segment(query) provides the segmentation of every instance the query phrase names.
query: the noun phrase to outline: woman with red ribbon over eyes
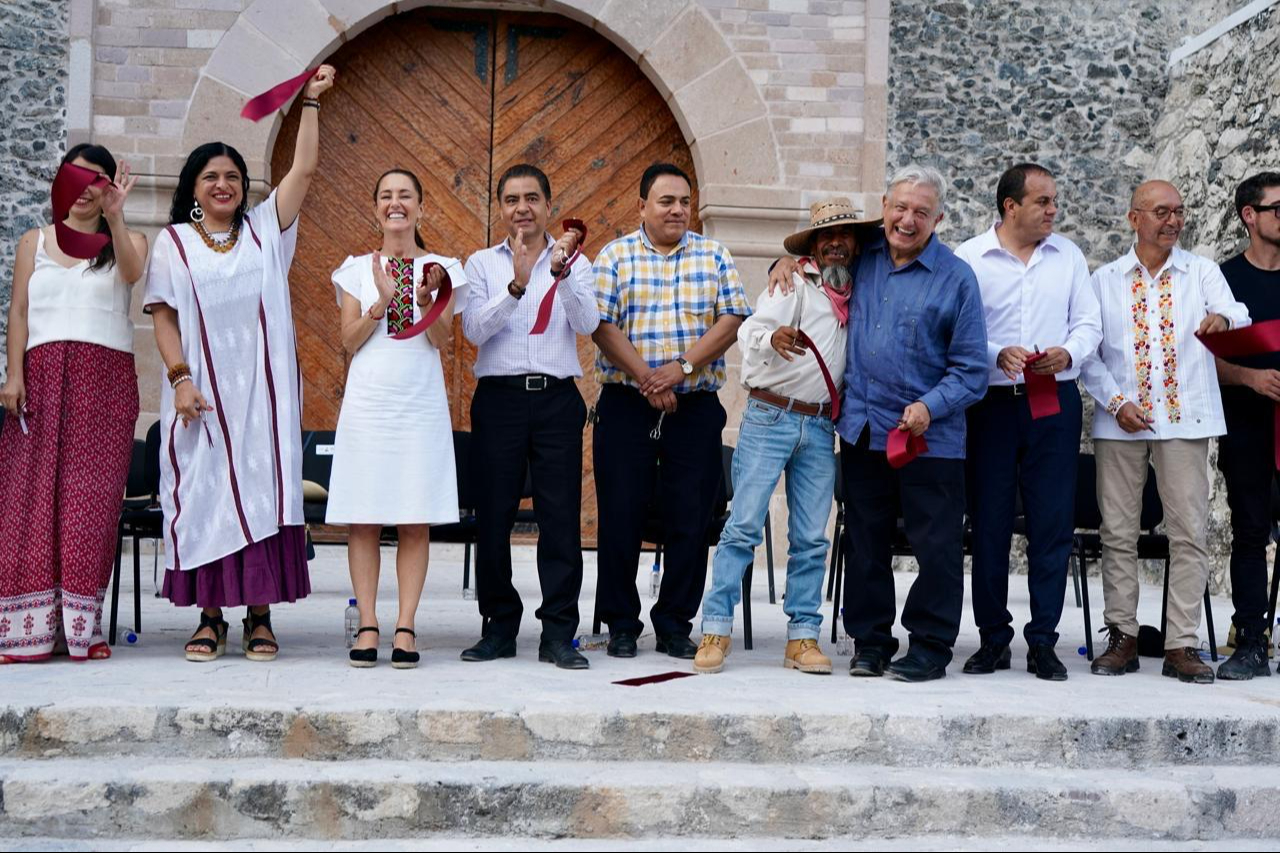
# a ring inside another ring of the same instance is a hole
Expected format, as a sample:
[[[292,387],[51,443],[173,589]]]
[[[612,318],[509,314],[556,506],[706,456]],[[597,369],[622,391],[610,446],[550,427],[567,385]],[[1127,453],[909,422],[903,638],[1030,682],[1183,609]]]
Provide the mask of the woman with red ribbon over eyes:
[[[465,303],[465,279],[459,260],[428,252],[418,229],[424,212],[422,184],[411,172],[393,168],[378,178],[373,191],[373,215],[382,239],[379,251],[348,258],[332,275],[341,311],[342,342],[351,359],[336,435],[325,523],[349,525],[348,548],[350,574],[360,614],[360,627],[348,659],[353,667],[375,666],[379,637],[376,603],[380,565],[380,537],[383,526],[397,527],[398,614],[392,644],[392,667],[409,669],[417,665],[415,618],[428,567],[429,525],[455,523],[460,519],[451,424],[440,352],[450,345],[452,317]]]
[[[63,649],[73,660],[102,659],[111,656],[100,625],[103,597],[112,567],[116,527],[130,463],[139,405],[129,310],[131,286],[142,276],[147,244],[144,235],[126,229],[123,206],[136,179],[101,146],[81,144],[67,152],[54,187],[55,224],[31,229],[20,240],[15,263],[8,328],[8,375],[0,394],[5,420],[0,443],[0,569],[0,663],[40,661]]]
[[[192,150],[181,171],[171,206],[170,225],[157,237],[151,260],[144,310],[152,313],[158,347],[168,373],[161,394],[161,503],[163,508],[166,570],[162,594],[178,606],[200,606],[200,624],[184,650],[189,661],[212,661],[224,652],[228,631],[222,608],[247,606],[242,647],[250,661],[272,661],[280,649],[270,621],[270,604],[303,598],[310,592],[301,493],[301,392],[288,279],[297,237],[299,212],[317,168],[320,96],[334,84],[335,69],[322,65],[306,84],[292,167],[265,200],[251,207],[246,163],[236,149],[217,141]]]

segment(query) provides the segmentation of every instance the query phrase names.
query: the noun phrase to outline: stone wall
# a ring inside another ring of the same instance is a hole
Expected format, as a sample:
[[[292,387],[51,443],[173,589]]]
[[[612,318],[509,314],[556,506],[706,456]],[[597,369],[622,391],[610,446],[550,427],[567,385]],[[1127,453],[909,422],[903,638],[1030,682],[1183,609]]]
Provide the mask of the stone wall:
[[[917,160],[939,167],[950,180],[951,194],[940,234],[953,245],[989,227],[995,216],[994,197],[997,178],[1006,167],[1022,160],[1036,160],[1058,175],[1062,208],[1059,231],[1080,244],[1094,267],[1125,251],[1130,238],[1123,217],[1132,188],[1145,176],[1152,162],[1151,138],[1168,90],[1167,56],[1186,34],[1208,24],[1191,16],[1196,4],[1187,0],[1081,0],[1071,4],[1026,0],[896,0],[892,6],[888,152],[889,169]]]
[[[0,341],[5,339],[14,252],[19,238],[28,229],[46,221],[50,184],[66,142],[66,87],[68,58],[67,7],[57,0],[7,0],[0,8]],[[0,346],[0,370],[5,365],[6,353]]]

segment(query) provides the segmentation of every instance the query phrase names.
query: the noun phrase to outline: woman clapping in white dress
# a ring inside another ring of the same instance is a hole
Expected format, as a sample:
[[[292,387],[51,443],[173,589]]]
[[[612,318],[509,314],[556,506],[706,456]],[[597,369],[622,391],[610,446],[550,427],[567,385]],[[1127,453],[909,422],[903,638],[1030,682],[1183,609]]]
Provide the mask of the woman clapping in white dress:
[[[391,663],[397,669],[417,666],[414,622],[428,566],[429,524],[457,523],[459,515],[451,423],[440,353],[450,342],[453,314],[465,304],[465,280],[459,260],[428,253],[418,232],[423,198],[421,184],[412,173],[394,168],[379,179],[374,190],[374,212],[383,236],[380,252],[349,258],[331,275],[341,307],[342,344],[352,357],[336,434],[326,523],[350,525],[348,541],[349,568],[360,614],[360,631],[349,657],[352,666],[373,666],[377,661],[378,625],[375,605],[380,567],[379,535],[384,525],[398,527],[397,570],[399,606]],[[400,339],[396,337],[429,314],[447,274],[454,290],[449,303],[425,332]]]

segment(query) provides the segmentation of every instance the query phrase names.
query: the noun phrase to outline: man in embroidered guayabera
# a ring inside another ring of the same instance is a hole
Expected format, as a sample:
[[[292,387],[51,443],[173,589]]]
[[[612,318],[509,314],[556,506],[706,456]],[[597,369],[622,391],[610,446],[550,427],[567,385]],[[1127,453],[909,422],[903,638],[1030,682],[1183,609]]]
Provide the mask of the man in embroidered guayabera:
[[[1213,671],[1198,657],[1197,634],[1209,570],[1207,546],[1209,439],[1226,431],[1214,358],[1195,336],[1249,325],[1248,309],[1235,300],[1217,264],[1177,246],[1187,213],[1181,195],[1171,183],[1150,180],[1135,189],[1127,219],[1135,234],[1135,244],[1124,256],[1098,269],[1090,279],[1102,311],[1103,341],[1082,367],[1082,381],[1096,403],[1093,424],[1099,506],[1101,510],[1102,568],[1108,647],[1091,665],[1094,675],[1119,675],[1137,670],[1138,539],[1149,465],[1154,468],[1171,554],[1162,674],[1185,682],[1212,683]]]
[[[982,640],[979,650],[966,661],[963,672],[980,675],[1011,667],[1012,616],[1008,609],[1009,558],[1017,494],[1021,493],[1026,529],[1031,620],[1024,626],[1028,670],[1042,680],[1066,681],[1067,670],[1054,651],[1062,612],[1074,529],[1074,498],[1083,404],[1075,381],[1082,361],[1101,342],[1101,320],[1084,255],[1074,243],[1053,231],[1058,208],[1058,190],[1053,175],[1037,164],[1025,163],[1010,167],[999,179],[996,192],[997,222],[985,232],[963,243],[955,253],[972,266],[981,289],[987,332],[988,391],[984,399],[968,410],[967,470],[973,558],[971,581],[973,614]],[[1048,401],[1033,406],[1027,391],[1036,374],[1054,379]]]

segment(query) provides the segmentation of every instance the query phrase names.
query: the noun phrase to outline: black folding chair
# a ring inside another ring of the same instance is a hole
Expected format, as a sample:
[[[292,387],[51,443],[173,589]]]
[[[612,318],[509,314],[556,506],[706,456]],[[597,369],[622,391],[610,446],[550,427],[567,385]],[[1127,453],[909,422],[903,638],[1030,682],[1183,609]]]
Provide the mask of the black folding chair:
[[[453,439],[459,507],[459,522],[432,526],[430,536],[432,542],[464,543],[463,592],[470,588],[472,546],[478,544],[478,527],[476,522],[474,490],[469,470],[469,456],[471,444],[471,432],[454,430]]]
[[[112,590],[108,636],[109,644],[116,645],[123,544],[126,537],[132,540],[133,567],[134,631],[141,631],[140,542],[145,539],[158,540],[163,538],[163,514],[158,501],[160,477],[160,425],[158,421],[149,428],[146,440],[134,440],[124,499],[118,524],[117,545],[112,580]],[[158,550],[153,562],[153,582],[155,582],[158,563]]]
[[[1271,536],[1272,540],[1277,544],[1276,556],[1273,563],[1268,616],[1268,629],[1273,645],[1276,632],[1277,597],[1280,592],[1280,480],[1273,478],[1272,483],[1272,516],[1273,522]]]
[[[304,430],[302,436],[303,457],[302,462],[303,490],[304,497],[303,512],[305,522],[309,525],[324,525],[327,506],[327,498],[332,468],[335,438],[335,432],[331,430]]]
[[[1085,640],[1087,660],[1094,660],[1093,639],[1087,580],[1088,560],[1101,561],[1102,548],[1099,530],[1102,520],[1097,498],[1097,479],[1096,458],[1091,454],[1080,453],[1078,457],[1077,487],[1075,499],[1075,533],[1072,556],[1079,564],[1079,584],[1083,599]],[[1138,560],[1164,560],[1164,575],[1160,633],[1163,638],[1167,625],[1167,607],[1171,558],[1168,536],[1154,530],[1163,522],[1163,507],[1159,494],[1154,468],[1149,464],[1143,493],[1139,527],[1142,531],[1137,542]],[[1218,659],[1210,592],[1206,583],[1204,603],[1212,659],[1215,663]]]

